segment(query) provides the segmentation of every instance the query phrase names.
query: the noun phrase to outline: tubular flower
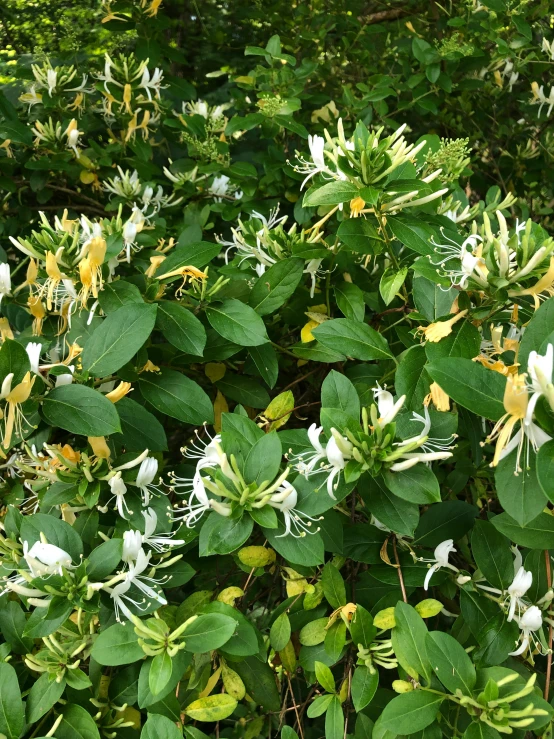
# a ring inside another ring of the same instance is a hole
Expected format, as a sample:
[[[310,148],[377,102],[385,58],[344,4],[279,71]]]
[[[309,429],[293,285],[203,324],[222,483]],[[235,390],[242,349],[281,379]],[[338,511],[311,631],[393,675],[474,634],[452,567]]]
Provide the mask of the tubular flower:
[[[431,567],[427,573],[424,583],[424,589],[428,590],[430,581],[433,574],[442,568],[447,568],[457,572],[459,571],[457,567],[449,563],[449,555],[452,553],[457,551],[454,546],[452,539],[448,539],[439,544],[434,551],[434,558],[430,560],[420,559],[420,561],[431,563]]]
[[[3,445],[4,449],[10,449],[14,429],[18,437],[22,437],[24,433],[24,424],[28,424],[20,406],[28,400],[35,380],[35,376],[31,377],[31,373],[27,372],[22,381],[12,389],[11,385],[13,378],[13,372],[7,375],[2,384],[2,388],[0,398],[6,400],[8,411],[3,430]]]
[[[446,412],[450,410],[450,398],[435,381],[430,386],[430,393],[424,398],[424,403],[427,407],[431,402],[437,410],[441,412]]]
[[[296,538],[302,538],[309,534],[317,533],[320,529],[318,528],[312,529],[312,523],[320,519],[314,518],[296,509],[298,498],[298,494],[295,488],[288,482],[279,487],[271,496],[268,503],[271,507],[275,508],[283,513],[285,524],[285,532],[276,538],[281,538],[290,535]]]
[[[543,622],[541,609],[534,605],[529,607],[517,621],[521,630],[520,639],[520,646],[514,651],[510,653],[510,656],[519,656],[525,653],[531,644],[540,651],[541,650],[540,643],[534,635],[534,633],[541,629]]]
[[[491,465],[493,467],[497,466],[499,461],[511,453],[514,449],[518,448],[515,473],[519,473],[521,469],[520,458],[525,445],[525,451],[526,467],[529,456],[529,447],[536,451],[545,443],[550,440],[550,436],[539,427],[532,419],[532,413],[528,414],[529,397],[525,381],[525,375],[508,375],[504,396],[504,406],[506,413],[500,418],[487,438],[488,443],[496,440],[495,452]],[[520,427],[512,438],[513,432],[519,421]]]
[[[453,325],[464,317],[468,313],[467,309],[460,312],[451,318],[445,321],[440,321],[430,324],[426,327],[420,329],[426,340],[432,343],[436,343],[440,341],[451,333]]]
[[[132,389],[131,383],[127,382],[121,381],[118,386],[104,396],[113,403],[115,404],[129,393]]]
[[[545,293],[550,296],[554,294],[554,255],[550,260],[550,264],[546,273],[538,279],[536,283],[529,288],[517,290],[510,290],[507,294],[511,297],[531,296],[533,298],[535,311],[539,308],[541,298],[543,298]]]

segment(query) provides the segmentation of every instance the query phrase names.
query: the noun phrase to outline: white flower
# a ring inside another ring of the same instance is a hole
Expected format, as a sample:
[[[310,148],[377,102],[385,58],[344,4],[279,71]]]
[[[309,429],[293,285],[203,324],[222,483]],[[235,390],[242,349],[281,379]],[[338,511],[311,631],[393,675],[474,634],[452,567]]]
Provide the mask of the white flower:
[[[156,601],[161,605],[167,605],[166,599],[149,585],[149,582],[156,583],[161,582],[143,574],[149,565],[151,553],[146,554],[142,548],[137,553],[136,561],[129,562],[129,570],[125,575],[125,579],[112,588],[106,588],[114,602],[116,617],[116,621],[121,621],[120,613],[122,612],[128,619],[133,615],[125,603],[126,600],[140,610],[145,610],[151,605],[151,601]],[[146,597],[140,602],[133,600],[127,593],[132,585],[138,588]],[[150,601],[146,601],[148,597]]]
[[[537,646],[537,640],[532,634],[541,628],[543,622],[541,609],[534,605],[528,608],[518,620],[518,624],[521,630],[520,639],[520,646],[514,651],[510,653],[510,656],[519,656],[525,652],[530,645],[531,641]]]
[[[537,402],[540,397],[548,392],[548,386],[552,384],[553,379],[554,361],[554,346],[550,342],[547,347],[545,355],[540,355],[535,351],[531,351],[528,358],[527,369],[528,378],[531,380],[529,389],[532,394],[528,406],[525,424],[531,419]]]
[[[214,196],[214,198],[217,202],[221,202],[221,199],[227,195],[229,191],[230,187],[229,183],[231,178],[225,175],[221,175],[216,177],[215,177],[208,191]]]
[[[319,440],[323,429],[313,424],[308,429],[308,437],[314,451],[303,452],[296,456],[294,460],[297,470],[307,478],[312,474],[322,471],[327,471],[326,485],[328,494],[332,499],[336,499],[334,493],[338,485],[341,472],[352,455],[353,446],[350,441],[343,436],[335,429],[331,429],[331,438],[324,447]]]
[[[432,564],[425,578],[424,585],[424,589],[428,590],[429,585],[432,575],[443,567],[458,572],[458,568],[448,562],[450,553],[457,551],[453,545],[453,539],[449,539],[440,543],[434,550],[434,558],[431,560],[422,559],[419,561],[427,562],[431,562]]]
[[[285,532],[276,538],[286,537],[289,534],[295,538],[301,538],[306,536],[306,534],[313,534],[318,532],[320,528],[312,529],[311,527],[313,522],[319,520],[295,509],[297,503],[298,495],[296,489],[288,482],[279,487],[271,496],[268,502],[269,505],[283,513],[285,524]]]
[[[74,365],[71,365],[67,368],[70,372],[61,374],[56,376],[55,387],[59,387],[68,385],[72,384],[73,380]]]
[[[39,374],[39,366],[40,356],[42,349],[42,344],[38,342],[29,342],[26,346],[26,352],[28,356],[30,364],[31,370],[34,374]]]
[[[510,597],[510,603],[507,621],[512,621],[514,617],[517,608],[519,613],[523,604],[521,600],[532,585],[533,577],[531,572],[527,571],[521,566],[516,573],[512,582],[508,588],[508,592]]]
[[[151,494],[157,495],[160,492],[158,488],[152,485],[152,483],[158,471],[158,461],[152,457],[146,457],[141,463],[135,484],[139,487],[143,496],[144,505],[148,506]]]
[[[121,476],[121,471],[117,471],[115,475],[108,480],[108,483],[113,496],[108,502],[108,504],[115,498],[116,502],[115,506],[121,517],[125,519],[127,518],[126,513],[130,515],[132,512],[128,507],[125,498],[127,491],[127,487]]]
[[[142,543],[151,547],[158,553],[166,552],[170,547],[183,545],[186,541],[173,538],[176,532],[162,533],[154,535],[157,525],[157,515],[151,507],[142,513],[145,521],[145,532],[142,538]]]
[[[542,51],[549,55],[552,61],[554,61],[554,39],[550,42],[543,36],[542,43]]]
[[[154,90],[156,97],[159,98],[160,96],[161,83],[163,79],[163,74],[161,70],[156,67],[151,77],[148,68],[145,68],[139,86],[145,90],[149,100],[152,101],[150,90]]]
[[[130,531],[125,531],[123,535],[123,541],[122,560],[127,563],[134,561],[137,559],[143,543],[143,535],[137,530],[132,530]]]
[[[547,97],[544,92],[544,87],[542,84],[539,88],[538,84],[536,87],[532,87],[536,98],[531,103],[540,103],[539,107],[538,116],[540,117],[542,109],[544,105],[548,105],[547,117],[549,117],[554,107],[554,86],[551,86],[550,92]],[[533,83],[534,86],[537,83]]]
[[[405,402],[406,396],[402,396],[395,402],[392,394],[388,391],[384,389],[377,383],[375,388],[372,389],[372,390],[379,414],[378,425],[382,428],[393,421],[396,416]]]
[[[0,304],[3,297],[11,295],[11,276],[10,265],[7,263],[2,263],[0,266]]]
[[[445,276],[449,278],[453,287],[467,288],[468,280],[472,279],[482,286],[486,286],[486,272],[484,272],[485,262],[481,256],[475,254],[478,244],[482,240],[480,236],[472,234],[465,239],[461,245],[446,236],[441,227],[441,233],[447,244],[438,244],[432,239],[434,250],[441,258],[438,262],[431,260],[433,265],[443,267]],[[460,263],[459,269],[456,265],[447,266],[453,260]]]
[[[423,428],[418,435],[404,440],[397,444],[398,448],[416,443],[418,445],[418,449],[422,449],[424,453],[446,452],[453,448],[452,445],[456,437],[455,435],[445,438],[429,438],[429,433],[431,426],[431,421],[428,408],[425,405],[423,409],[424,416],[414,411],[412,414],[411,422],[419,422],[423,424]],[[449,454],[442,459],[453,455]],[[419,452],[415,452],[420,456]]]
[[[52,94],[56,86],[57,82],[57,73],[55,69],[49,68],[47,71],[47,78],[48,92],[51,97]]]
[[[63,567],[68,568],[72,566],[72,558],[67,552],[57,546],[39,541],[35,542],[30,549],[26,540],[23,544],[23,556],[30,570],[33,577],[41,577],[47,575],[58,574],[63,575]]]
[[[294,167],[296,171],[302,174],[307,174],[301,185],[302,190],[307,181],[319,173],[328,175],[333,178],[339,178],[339,175],[331,170],[326,163],[324,154],[325,144],[325,140],[322,136],[316,135],[312,136],[308,135],[308,144],[310,152],[311,161],[306,160],[299,156],[297,157],[299,164]]]

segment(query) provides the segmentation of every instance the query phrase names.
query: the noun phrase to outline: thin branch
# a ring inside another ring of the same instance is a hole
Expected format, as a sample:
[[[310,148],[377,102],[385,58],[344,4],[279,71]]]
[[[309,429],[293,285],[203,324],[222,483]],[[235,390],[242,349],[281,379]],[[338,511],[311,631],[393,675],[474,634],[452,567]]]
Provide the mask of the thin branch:
[[[547,661],[544,694],[544,699],[548,702],[549,697],[552,663],[552,652],[554,631],[554,627],[550,623],[549,630],[548,645],[549,649],[547,657]],[[547,589],[550,590],[552,583],[552,579],[550,557],[549,550],[544,550],[546,570],[547,584]]]
[[[408,601],[402,571],[398,555],[396,544],[396,537],[392,537],[392,543],[395,560],[397,567],[396,567],[399,579],[403,600],[406,604]]]

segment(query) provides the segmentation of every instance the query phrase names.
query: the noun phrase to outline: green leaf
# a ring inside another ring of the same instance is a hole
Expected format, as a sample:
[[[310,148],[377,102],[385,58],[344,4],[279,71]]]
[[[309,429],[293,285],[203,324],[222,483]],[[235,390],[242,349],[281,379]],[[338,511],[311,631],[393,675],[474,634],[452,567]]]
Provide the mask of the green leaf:
[[[363,475],[358,483],[358,487],[369,509],[376,519],[398,534],[412,537],[419,521],[419,506],[403,500],[389,490],[385,485],[382,477],[372,478],[367,475]]]
[[[360,402],[358,394],[354,386],[348,378],[335,370],[332,370],[326,377],[321,387],[321,399],[322,407],[329,408],[339,409],[343,411],[354,419],[358,419],[360,415]]]
[[[319,696],[315,698],[308,708],[307,713],[308,718],[315,718],[320,716],[324,714],[335,697],[334,695],[330,694],[325,694]]]
[[[411,250],[423,255],[432,255],[434,252],[434,248],[430,240],[435,234],[434,229],[423,221],[417,218],[411,216],[401,215],[387,217],[387,224],[390,228],[397,239]]]
[[[376,670],[370,672],[369,668],[364,665],[357,666],[352,677],[351,690],[352,698],[356,712],[359,712],[369,704],[373,698],[377,689],[379,681],[379,672]]]
[[[525,461],[523,469],[518,473],[516,469],[519,453],[519,449],[514,449],[509,455],[500,461],[495,471],[495,481],[499,500],[505,511],[521,525],[525,526],[538,516],[545,507],[547,502],[537,477],[536,462],[537,456],[532,450]]]
[[[380,737],[384,731],[390,731],[392,735],[413,734],[424,729],[434,722],[444,697],[421,690],[417,690],[396,696],[385,707],[375,726],[374,732],[379,731]]]
[[[325,321],[314,329],[312,333],[319,342],[328,348],[359,360],[366,361],[391,358],[392,356],[386,339],[365,323],[359,323],[346,318]]]
[[[117,404],[117,411],[119,415],[121,424],[121,437],[115,435],[114,442],[120,442],[127,452],[148,450],[152,452],[167,451],[167,439],[163,426],[156,417],[137,402],[127,396],[120,399]]]
[[[3,599],[0,603],[0,629],[5,640],[11,646],[11,651],[17,654],[26,654],[32,651],[33,645],[32,639],[23,636],[26,623],[25,613],[17,601],[10,601]]]
[[[83,551],[83,545],[80,537],[76,530],[65,521],[43,513],[35,513],[24,518],[22,523],[20,532],[22,541],[26,541],[30,549],[37,542],[41,540],[41,534],[44,534],[48,543],[53,544],[62,549],[70,555],[74,564],[77,564]]]
[[[58,682],[50,678],[49,673],[42,673],[36,682],[34,682],[27,697],[26,706],[26,719],[27,723],[35,723],[51,709],[57,702],[62,695],[65,689],[65,680]]]
[[[403,500],[413,503],[423,505],[438,502],[440,501],[440,489],[438,481],[431,469],[424,464],[418,464],[406,470],[397,472],[386,471],[384,475],[385,484],[392,493]]]
[[[448,500],[429,507],[420,520],[415,533],[415,542],[424,546],[435,547],[444,540],[451,538],[456,541],[461,538],[472,528],[475,519],[479,512],[477,507],[470,505],[463,501],[453,500]]]
[[[328,693],[335,693],[335,680],[329,667],[322,662],[316,661],[315,664],[315,675],[318,682]]]
[[[121,431],[120,420],[115,405],[98,391],[83,385],[73,384],[52,389],[43,401],[42,412],[47,422],[51,425],[79,435],[96,437],[101,436],[107,436]]]
[[[139,385],[142,395],[157,410],[171,417],[189,424],[199,425],[213,422],[213,408],[210,399],[201,387],[195,382],[179,372],[164,368],[160,374],[144,373],[140,376]]]
[[[115,538],[105,541],[95,548],[88,557],[87,574],[89,580],[96,581],[100,580],[108,576],[114,571],[121,560],[123,549],[123,539]]]
[[[455,693],[459,690],[466,696],[471,696],[476,680],[475,668],[471,660],[460,643],[449,634],[438,631],[428,632],[426,639],[426,647],[429,659],[435,674],[441,682],[450,692]]]
[[[206,310],[206,315],[213,329],[225,339],[241,346],[256,346],[267,343],[268,339],[264,322],[254,309],[238,300],[232,298],[219,303],[211,304]]]
[[[554,517],[546,513],[542,513],[524,527],[519,525],[515,520],[506,513],[503,513],[491,519],[492,524],[503,534],[518,545],[531,549],[554,549]]]
[[[519,346],[518,356],[518,360],[520,367],[527,368],[529,354],[533,350],[539,351],[544,341],[552,334],[554,325],[554,298],[547,299],[534,314],[526,327]]]
[[[92,716],[81,705],[69,704],[62,708],[63,719],[56,730],[56,739],[100,739],[98,728]]]
[[[335,205],[349,201],[356,197],[359,193],[359,189],[355,184],[345,181],[334,181],[326,184],[318,188],[311,188],[305,193],[302,204],[303,207],[312,207],[324,205]]]
[[[128,620],[125,624],[117,623],[111,626],[99,634],[93,645],[91,655],[99,664],[107,666],[115,666],[129,664],[135,662],[144,657],[144,653],[138,642],[138,638],[134,631],[134,624]]]
[[[554,440],[545,443],[541,446],[536,457],[536,475],[540,486],[544,494],[550,501],[554,501]]]
[[[399,269],[387,268],[381,276],[379,287],[379,292],[383,301],[387,306],[393,301],[403,284],[408,273],[408,267],[403,267]]]
[[[475,721],[470,723],[463,735],[462,739],[501,739],[501,734],[492,727],[480,721]]]
[[[325,722],[325,739],[344,739],[344,715],[341,702],[338,696],[333,696],[326,713]]]
[[[179,269],[186,266],[193,266],[201,269],[220,253],[221,249],[220,244],[201,241],[185,245],[173,249],[158,269],[159,274],[158,279],[166,273]]]
[[[232,519],[223,517],[213,511],[205,521],[200,532],[199,543],[199,555],[203,557],[215,554],[229,554],[244,544],[252,532],[253,520],[246,514],[239,519]]]
[[[8,374],[13,373],[11,386],[14,387],[22,381],[25,375],[30,369],[30,362],[26,351],[23,345],[11,339],[5,339],[0,350],[0,383],[5,379]]]
[[[488,521],[476,520],[472,534],[471,541],[472,554],[478,567],[490,585],[501,590],[506,590],[511,583],[514,575],[513,558],[508,539],[504,536]]]
[[[400,664],[412,678],[421,676],[428,680],[430,676],[430,670],[426,647],[427,628],[423,620],[412,606],[402,602],[398,602],[395,608],[395,625],[391,633],[392,645],[396,656]]]
[[[133,303],[124,306],[107,316],[88,341],[82,355],[82,361],[83,369],[96,377],[105,377],[115,372],[132,359],[149,337],[154,327],[157,309],[156,305]]]
[[[283,522],[279,520],[279,525],[277,529],[262,528],[262,530],[270,545],[274,549],[292,565],[297,564],[308,566],[318,565],[324,563],[324,546],[322,537],[319,533],[315,533],[299,538],[284,536],[285,530]]]
[[[458,294],[458,291],[452,288],[445,290],[441,285],[422,276],[416,276],[413,281],[413,297],[416,308],[428,321],[434,321],[441,317],[449,314],[454,300]]]
[[[427,342],[424,346],[427,357],[430,362],[446,357],[462,357],[468,359],[472,359],[478,356],[480,352],[481,335],[476,327],[468,320],[454,324],[452,333],[437,343]]]
[[[273,431],[263,436],[255,442],[247,456],[245,461],[243,473],[244,478],[247,484],[256,483],[259,485],[264,482],[272,482],[279,471],[282,458],[282,447],[280,439],[277,432]]]
[[[262,345],[254,347],[249,347],[248,351],[249,357],[252,361],[253,365],[258,373],[270,388],[274,387],[278,378],[279,370],[278,358],[275,350],[269,342]],[[245,363],[245,372],[252,373],[253,367]]]
[[[351,218],[343,220],[338,229],[337,235],[344,244],[351,250],[358,253],[367,254],[379,254],[383,249],[384,245],[384,241],[375,227],[363,218]]]
[[[11,665],[1,661],[0,666],[0,732],[10,739],[18,739],[22,732],[25,721],[24,709],[16,671]]]
[[[518,625],[515,621],[508,622],[507,617],[505,613],[497,613],[497,615],[484,626],[477,639],[479,646],[474,655],[474,659],[478,666],[483,667],[502,664],[508,657],[509,653],[514,650],[516,644],[520,633]]]
[[[404,407],[408,410],[421,410],[424,399],[430,390],[430,379],[426,369],[427,357],[426,359],[425,348],[421,345],[414,345],[403,354],[398,366],[395,377],[395,389],[398,396],[406,395]]]
[[[350,631],[354,644],[359,645],[363,645],[366,649],[370,646],[376,636],[377,630],[373,623],[373,619],[370,613],[361,605],[357,604],[356,610],[353,615],[350,624]]]
[[[252,378],[241,375],[237,375],[227,371],[224,377],[215,384],[225,397],[247,406],[258,409],[264,409],[269,405],[270,397],[266,389]]]
[[[142,303],[144,302],[141,294],[137,286],[123,280],[118,280],[114,282],[105,284],[100,292],[98,298],[100,306],[106,314],[116,311],[124,305]]]
[[[249,298],[249,305],[261,316],[268,315],[274,312],[283,305],[288,298],[292,296],[302,278],[304,262],[301,258],[289,258],[277,262],[261,275],[252,288]]]
[[[281,707],[280,695],[277,689],[274,673],[267,663],[260,661],[256,656],[247,657],[240,662],[233,662],[233,669],[238,673],[244,684],[247,692],[254,700],[258,704],[268,711],[279,711]]]
[[[342,576],[336,566],[329,561],[322,570],[321,581],[325,597],[334,610],[347,604],[345,584]]]
[[[185,649],[190,652],[199,653],[206,653],[222,647],[234,634],[236,627],[235,621],[227,615],[216,613],[202,614],[188,625],[182,636],[185,641]]]
[[[364,322],[365,310],[364,293],[359,287],[349,282],[343,282],[334,288],[334,293],[338,308],[346,318],[359,322]]]
[[[153,658],[149,673],[149,688],[152,695],[156,696],[162,692],[169,682],[172,672],[172,662],[171,658],[165,650]]]
[[[156,321],[156,326],[170,343],[185,353],[195,356],[202,356],[206,342],[206,332],[203,325],[191,311],[178,303],[167,301],[161,301],[158,305]]]
[[[172,671],[170,679],[163,690],[158,695],[153,695],[149,688],[150,668],[151,670],[152,661],[148,659],[142,662],[139,667],[136,663],[129,668],[125,668],[117,674],[115,681],[129,669],[138,670],[140,672],[134,672],[132,677],[136,680],[138,674],[138,680],[134,687],[134,700],[122,691],[121,700],[128,698],[130,704],[138,702],[139,708],[149,708],[166,697],[175,690],[184,673],[191,663],[192,659],[191,654],[181,650],[172,659]],[[111,689],[113,681],[109,684]]]
[[[449,357],[439,359],[427,366],[427,371],[431,377],[455,402],[480,416],[496,421],[505,413],[503,398],[506,381],[505,377],[495,372],[485,369],[482,365],[465,358]]]
[[[291,636],[291,627],[289,618],[287,613],[283,612],[276,618],[271,627],[270,632],[270,642],[273,649],[277,652],[285,648],[289,641]]]
[[[183,733],[170,718],[154,713],[149,713],[148,718],[141,731],[140,739],[183,739]]]

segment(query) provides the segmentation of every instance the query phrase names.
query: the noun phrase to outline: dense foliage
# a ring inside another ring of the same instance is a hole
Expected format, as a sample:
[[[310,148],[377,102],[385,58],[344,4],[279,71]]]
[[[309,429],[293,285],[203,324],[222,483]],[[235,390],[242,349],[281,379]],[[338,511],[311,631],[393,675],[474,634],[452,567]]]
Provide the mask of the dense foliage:
[[[553,185],[554,36],[548,1],[500,0],[430,3],[233,3],[146,0],[65,3],[7,1],[0,10],[0,245],[0,455],[1,459],[0,734],[10,739],[50,736],[59,739],[211,738],[390,739],[396,737],[498,739],[500,734],[550,736],[554,522],[554,292]]]

